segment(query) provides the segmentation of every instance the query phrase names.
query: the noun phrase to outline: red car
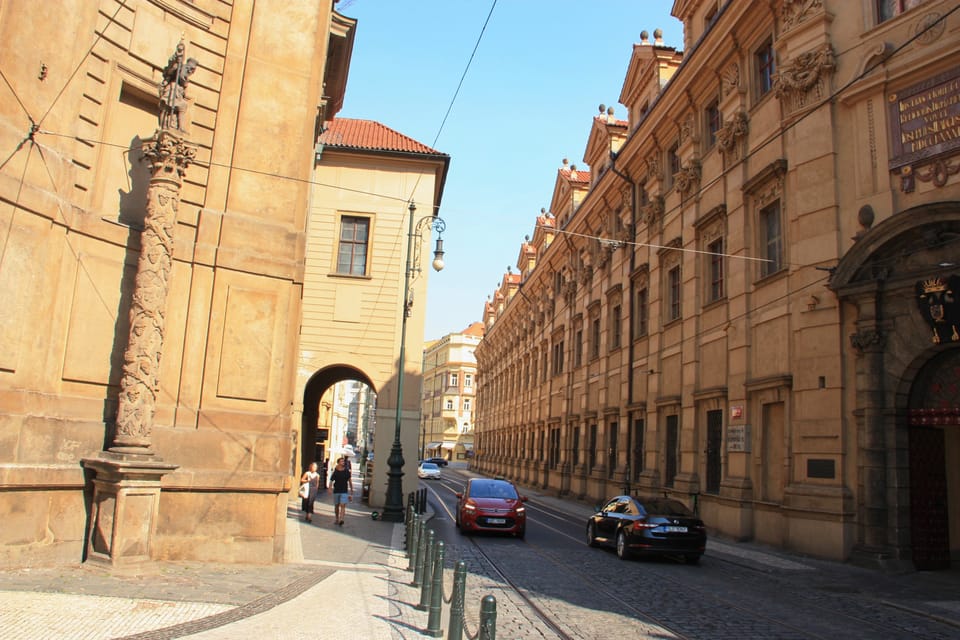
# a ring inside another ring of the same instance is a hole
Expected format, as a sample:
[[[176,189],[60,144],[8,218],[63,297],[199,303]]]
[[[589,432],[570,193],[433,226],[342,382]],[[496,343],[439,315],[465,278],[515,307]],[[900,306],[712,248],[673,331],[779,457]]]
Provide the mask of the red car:
[[[525,503],[528,498],[520,495],[512,482],[501,479],[473,478],[468,480],[462,493],[456,493],[457,498],[456,523],[461,533],[466,533],[479,531],[508,533],[522,539],[525,535],[526,523]]]

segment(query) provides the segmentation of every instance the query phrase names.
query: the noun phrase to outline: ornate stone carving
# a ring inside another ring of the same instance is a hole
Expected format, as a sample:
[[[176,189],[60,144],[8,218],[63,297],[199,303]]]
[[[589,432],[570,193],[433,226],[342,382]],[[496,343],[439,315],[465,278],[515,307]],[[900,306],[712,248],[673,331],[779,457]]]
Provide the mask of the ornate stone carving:
[[[951,158],[939,159],[930,164],[916,170],[912,173],[916,179],[925,182],[932,182],[934,186],[939,188],[945,186],[949,177],[960,172],[960,164],[955,164]]]
[[[699,161],[694,159],[686,166],[681,168],[674,176],[674,183],[681,193],[688,193],[694,186],[699,184],[701,173],[701,166]]]
[[[159,86],[160,109],[159,120],[160,128],[188,132],[190,123],[189,112],[193,99],[186,93],[190,77],[196,69],[198,64],[197,59],[185,57],[185,43],[181,40],[174,53],[170,57],[167,64],[162,73],[162,80]]]
[[[151,178],[148,186],[144,228],[140,240],[141,247],[130,311],[130,328],[122,372],[115,431],[110,452],[150,457],[151,434],[159,385],[160,363],[163,347],[165,323],[165,311],[173,253],[173,235],[179,203],[182,180],[187,167],[195,157],[197,149],[182,138],[188,128],[187,116],[189,100],[185,92],[188,80],[196,66],[196,60],[184,58],[184,46],[182,40],[165,68],[159,90],[161,101],[160,128],[153,138],[144,141],[143,156],[150,164]]]
[[[659,152],[655,151],[648,156],[646,160],[647,165],[648,177],[655,179],[661,179],[663,178]]]
[[[785,33],[805,21],[811,16],[815,14],[823,11],[822,0],[782,0],[782,4],[780,12],[781,22],[782,27],[781,31]]]
[[[653,197],[648,204],[640,207],[639,212],[640,218],[649,225],[662,216],[665,210],[665,206],[663,197],[658,195]]]
[[[740,67],[738,62],[733,62],[724,70],[721,76],[721,89],[724,95],[738,91],[740,87]]]
[[[850,341],[852,346],[861,354],[868,351],[882,350],[885,347],[886,339],[885,335],[877,329],[862,329],[850,335]]]
[[[729,155],[734,159],[738,159],[740,145],[737,144],[748,134],[748,117],[745,111],[741,110],[736,112],[730,120],[721,126],[716,135],[718,148],[725,156]]]
[[[774,95],[783,102],[787,112],[792,112],[803,108],[824,98],[827,94],[826,77],[836,66],[832,48],[829,44],[825,44],[818,49],[800,54],[793,60],[786,64],[774,78]]]
[[[679,139],[681,143],[693,137],[694,135],[694,117],[692,113],[688,113],[679,124]]]

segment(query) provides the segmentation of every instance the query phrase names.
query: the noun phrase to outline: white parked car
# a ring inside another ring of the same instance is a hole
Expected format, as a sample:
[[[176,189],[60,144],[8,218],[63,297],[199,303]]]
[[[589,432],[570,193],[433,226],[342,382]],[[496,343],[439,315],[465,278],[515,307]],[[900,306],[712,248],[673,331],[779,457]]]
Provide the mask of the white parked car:
[[[440,479],[441,475],[441,470],[436,464],[429,462],[422,462],[418,467],[418,477],[422,479]]]

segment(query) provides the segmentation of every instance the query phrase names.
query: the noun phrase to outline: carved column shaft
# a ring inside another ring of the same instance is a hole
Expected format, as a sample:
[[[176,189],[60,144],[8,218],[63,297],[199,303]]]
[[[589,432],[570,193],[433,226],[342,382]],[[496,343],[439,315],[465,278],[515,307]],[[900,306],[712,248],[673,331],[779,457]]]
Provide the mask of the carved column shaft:
[[[151,455],[151,434],[155,412],[164,335],[164,321],[173,251],[173,234],[179,202],[183,174],[197,151],[176,134],[166,130],[160,130],[154,138],[146,140],[143,149],[144,156],[151,164],[152,175],[147,191],[146,212],[130,314],[130,330],[124,361],[115,432],[110,452],[124,454]]]

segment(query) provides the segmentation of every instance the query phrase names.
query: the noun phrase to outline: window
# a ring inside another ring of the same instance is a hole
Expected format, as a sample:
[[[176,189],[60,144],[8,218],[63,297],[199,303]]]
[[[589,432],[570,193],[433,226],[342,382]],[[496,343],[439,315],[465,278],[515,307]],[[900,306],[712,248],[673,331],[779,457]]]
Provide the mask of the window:
[[[452,399],[447,399],[445,402],[445,410],[453,410],[454,408],[454,404]]]
[[[614,421],[609,423],[609,444],[607,466],[607,477],[612,479],[617,465],[618,447],[618,423]]]
[[[709,266],[709,280],[710,286],[708,300],[712,302],[722,299],[725,295],[724,284],[724,252],[723,239],[719,238],[707,244],[707,249],[710,261]]]
[[[599,358],[600,350],[601,328],[599,316],[592,319],[591,330],[591,358]]]
[[[550,430],[549,456],[548,463],[550,469],[558,469],[560,458],[560,427],[555,427]]]
[[[572,463],[574,467],[578,466],[580,463],[580,427],[573,427],[572,448]]]
[[[559,375],[563,373],[564,345],[564,341],[561,340],[553,345],[553,375]]]
[[[711,410],[706,412],[707,426],[705,492],[711,494],[719,494],[721,479],[722,426],[723,410]]]
[[[472,405],[471,399],[469,398],[464,398],[463,401],[463,411],[467,412],[471,411]]]
[[[588,471],[592,471],[596,465],[597,433],[598,428],[596,423],[589,425],[589,435],[587,455],[587,461]]]
[[[673,178],[681,169],[679,153],[679,147],[678,143],[674,143],[667,151],[667,166],[668,172],[667,181],[672,186],[673,182]]]
[[[715,146],[717,133],[722,125],[722,118],[718,102],[719,101],[715,100],[707,106],[705,113],[705,149],[711,149]]]
[[[583,334],[582,329],[577,329],[575,333],[574,353],[573,354],[575,367],[580,367],[582,363]]]
[[[775,58],[772,44],[772,40],[768,40],[755,52],[755,60],[757,80],[757,98],[761,97],[767,94],[773,88],[773,80],[775,72]]]
[[[876,0],[877,12],[877,22],[883,22],[892,18],[906,11],[922,4],[928,0]]]
[[[454,387],[458,387],[459,380],[458,373],[454,372],[449,374],[449,386]]]
[[[718,10],[716,4],[707,9],[704,19],[704,31],[708,31],[713,25],[718,15]]]
[[[611,350],[621,348],[621,336],[622,310],[620,305],[615,305],[612,309],[611,315],[610,340],[610,346]]]
[[[367,272],[367,257],[370,219],[365,217],[343,216],[341,220],[341,225],[336,272],[340,274],[356,276],[365,276]]]
[[[469,373],[465,373],[464,376],[464,387],[467,388],[471,388],[473,385],[473,375]]]
[[[542,359],[540,371],[541,371],[541,382],[545,382],[547,378],[548,372],[548,351],[545,345],[542,354]]]
[[[673,487],[678,465],[678,457],[679,431],[678,416],[675,414],[666,416],[666,435],[664,485],[668,487]]]
[[[761,263],[761,276],[765,277],[779,271],[783,268],[783,242],[781,212],[779,199],[761,209],[759,217],[760,237],[760,249],[761,257],[766,261]]]
[[[634,431],[633,436],[633,446],[631,467],[633,476],[633,481],[639,481],[644,468],[643,449],[644,451],[644,428],[645,422],[643,418],[634,418],[633,427]]]
[[[678,320],[681,316],[681,281],[680,266],[678,265],[669,269],[667,277],[668,309],[667,307],[668,321]]]
[[[634,326],[636,337],[646,336],[648,333],[648,291],[646,287],[642,287],[636,291],[634,315],[635,314]]]

